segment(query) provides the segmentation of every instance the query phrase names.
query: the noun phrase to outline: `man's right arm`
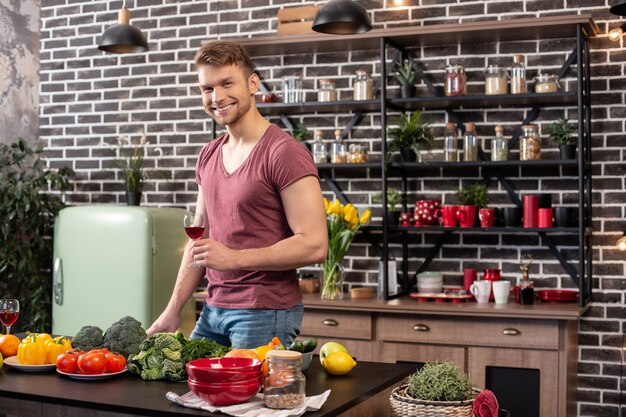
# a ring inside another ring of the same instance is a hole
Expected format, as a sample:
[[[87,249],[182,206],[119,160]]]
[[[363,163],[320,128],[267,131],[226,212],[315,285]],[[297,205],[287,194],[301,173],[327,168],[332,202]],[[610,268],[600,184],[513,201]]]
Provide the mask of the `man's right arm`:
[[[174,288],[168,304],[164,310],[147,331],[148,337],[158,332],[174,332],[179,328],[181,320],[181,311],[188,300],[199,285],[205,273],[205,268],[188,267],[189,264],[193,262],[193,256],[191,249],[194,242],[190,239],[185,247]],[[203,213],[205,209],[203,196],[201,190],[199,190],[196,206],[196,212]],[[208,228],[205,228],[205,235],[208,235]]]

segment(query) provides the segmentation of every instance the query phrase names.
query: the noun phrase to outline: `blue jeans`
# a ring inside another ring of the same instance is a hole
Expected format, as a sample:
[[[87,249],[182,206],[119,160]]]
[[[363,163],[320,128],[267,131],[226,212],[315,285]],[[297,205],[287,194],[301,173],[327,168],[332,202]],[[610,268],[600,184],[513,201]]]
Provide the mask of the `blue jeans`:
[[[205,338],[208,340],[212,340],[225,346],[233,346],[239,348],[255,348],[269,343],[276,335],[287,348],[300,332],[300,328],[303,316],[303,305],[300,304],[292,308],[279,310],[267,309],[236,309],[218,308],[205,304],[190,338],[195,339]]]

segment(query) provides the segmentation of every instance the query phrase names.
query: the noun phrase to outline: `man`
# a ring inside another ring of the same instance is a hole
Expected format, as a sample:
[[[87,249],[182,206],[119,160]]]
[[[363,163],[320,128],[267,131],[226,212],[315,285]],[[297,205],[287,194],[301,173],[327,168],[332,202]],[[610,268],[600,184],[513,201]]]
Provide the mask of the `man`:
[[[179,326],[181,309],[206,274],[209,283],[205,305],[191,337],[198,338],[204,337],[224,345],[242,348],[253,348],[267,343],[276,335],[285,345],[298,335],[303,313],[296,268],[324,261],[328,243],[324,206],[316,168],[310,153],[301,145],[275,125],[268,122],[257,110],[254,97],[261,83],[244,48],[234,42],[216,41],[201,46],[195,57],[204,110],[218,123],[226,127],[226,133],[203,147],[196,165],[196,180],[199,185],[196,213],[206,213],[204,237],[196,241],[189,241],[185,249],[174,290],[166,309],[147,331],[149,335],[163,331],[175,331]],[[199,267],[187,267],[192,262]]]

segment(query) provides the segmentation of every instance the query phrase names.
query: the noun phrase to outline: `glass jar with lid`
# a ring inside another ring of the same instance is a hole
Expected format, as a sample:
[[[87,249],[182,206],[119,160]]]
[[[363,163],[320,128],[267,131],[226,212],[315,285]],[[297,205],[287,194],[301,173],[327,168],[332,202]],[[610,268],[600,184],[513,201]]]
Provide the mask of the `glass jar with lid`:
[[[471,122],[465,124],[465,128],[466,130],[463,139],[463,161],[467,162],[478,161],[478,139],[475,128],[475,124]]]
[[[303,405],[305,401],[305,389],[306,383],[305,376],[301,373],[302,359],[302,355],[300,352],[285,350],[272,350],[267,353],[266,359],[268,364],[268,372],[264,379],[264,391],[263,398],[266,406],[273,409],[291,409],[299,407]]]
[[[348,159],[348,163],[363,163],[368,162],[368,154],[365,145],[355,144],[351,144],[349,147]]]
[[[541,140],[538,131],[538,126],[533,124],[530,124],[522,126],[522,136],[519,141],[520,155],[520,160],[541,160]]]
[[[560,91],[560,87],[559,76],[552,74],[544,74],[538,73],[534,78],[535,89],[535,93],[554,93]]]
[[[312,148],[312,151],[315,163],[326,163],[328,159],[328,155],[327,148],[323,141],[323,134],[322,130],[317,129],[314,133],[314,140]]]
[[[335,141],[332,143],[330,155],[331,163],[347,163],[347,150],[342,138],[342,131],[338,128],[335,132]]]
[[[336,84],[334,80],[326,79],[319,80],[318,99],[319,102],[328,102],[337,101],[337,97]]]
[[[497,65],[489,65],[485,71],[485,95],[498,95],[507,93],[507,73],[505,69],[501,66]]]
[[[459,139],[456,124],[452,122],[448,122],[445,127],[444,136],[444,160],[447,162],[458,162],[458,143]]]
[[[511,94],[523,94],[527,93],[526,76],[526,70],[524,64],[524,56],[519,54],[513,56],[513,63],[510,70],[510,89]]]
[[[466,95],[467,89],[467,82],[466,75],[464,69],[461,65],[448,65],[445,69],[446,73],[445,78],[445,96],[462,96]]]
[[[373,81],[367,71],[363,70],[356,70],[356,78],[353,85],[354,93],[353,98],[355,101],[366,100],[371,100],[374,98],[373,89]]]
[[[508,159],[507,145],[507,141],[503,135],[503,127],[498,124],[495,128],[495,132],[496,136],[492,139],[491,144],[491,161],[504,161]]]

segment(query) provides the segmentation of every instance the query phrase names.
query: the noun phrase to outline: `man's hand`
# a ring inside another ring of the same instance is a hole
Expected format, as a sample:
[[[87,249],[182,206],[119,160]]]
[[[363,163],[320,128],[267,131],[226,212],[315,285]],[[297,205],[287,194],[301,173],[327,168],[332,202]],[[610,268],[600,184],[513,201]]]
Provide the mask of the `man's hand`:
[[[156,333],[161,332],[175,332],[179,328],[181,320],[180,318],[180,314],[171,313],[167,308],[157,319],[146,331],[148,337],[149,337]]]
[[[237,251],[228,248],[222,244],[214,240],[206,238],[208,239],[200,239],[194,242],[191,250],[194,262],[199,267],[222,271],[238,269],[237,258]]]

